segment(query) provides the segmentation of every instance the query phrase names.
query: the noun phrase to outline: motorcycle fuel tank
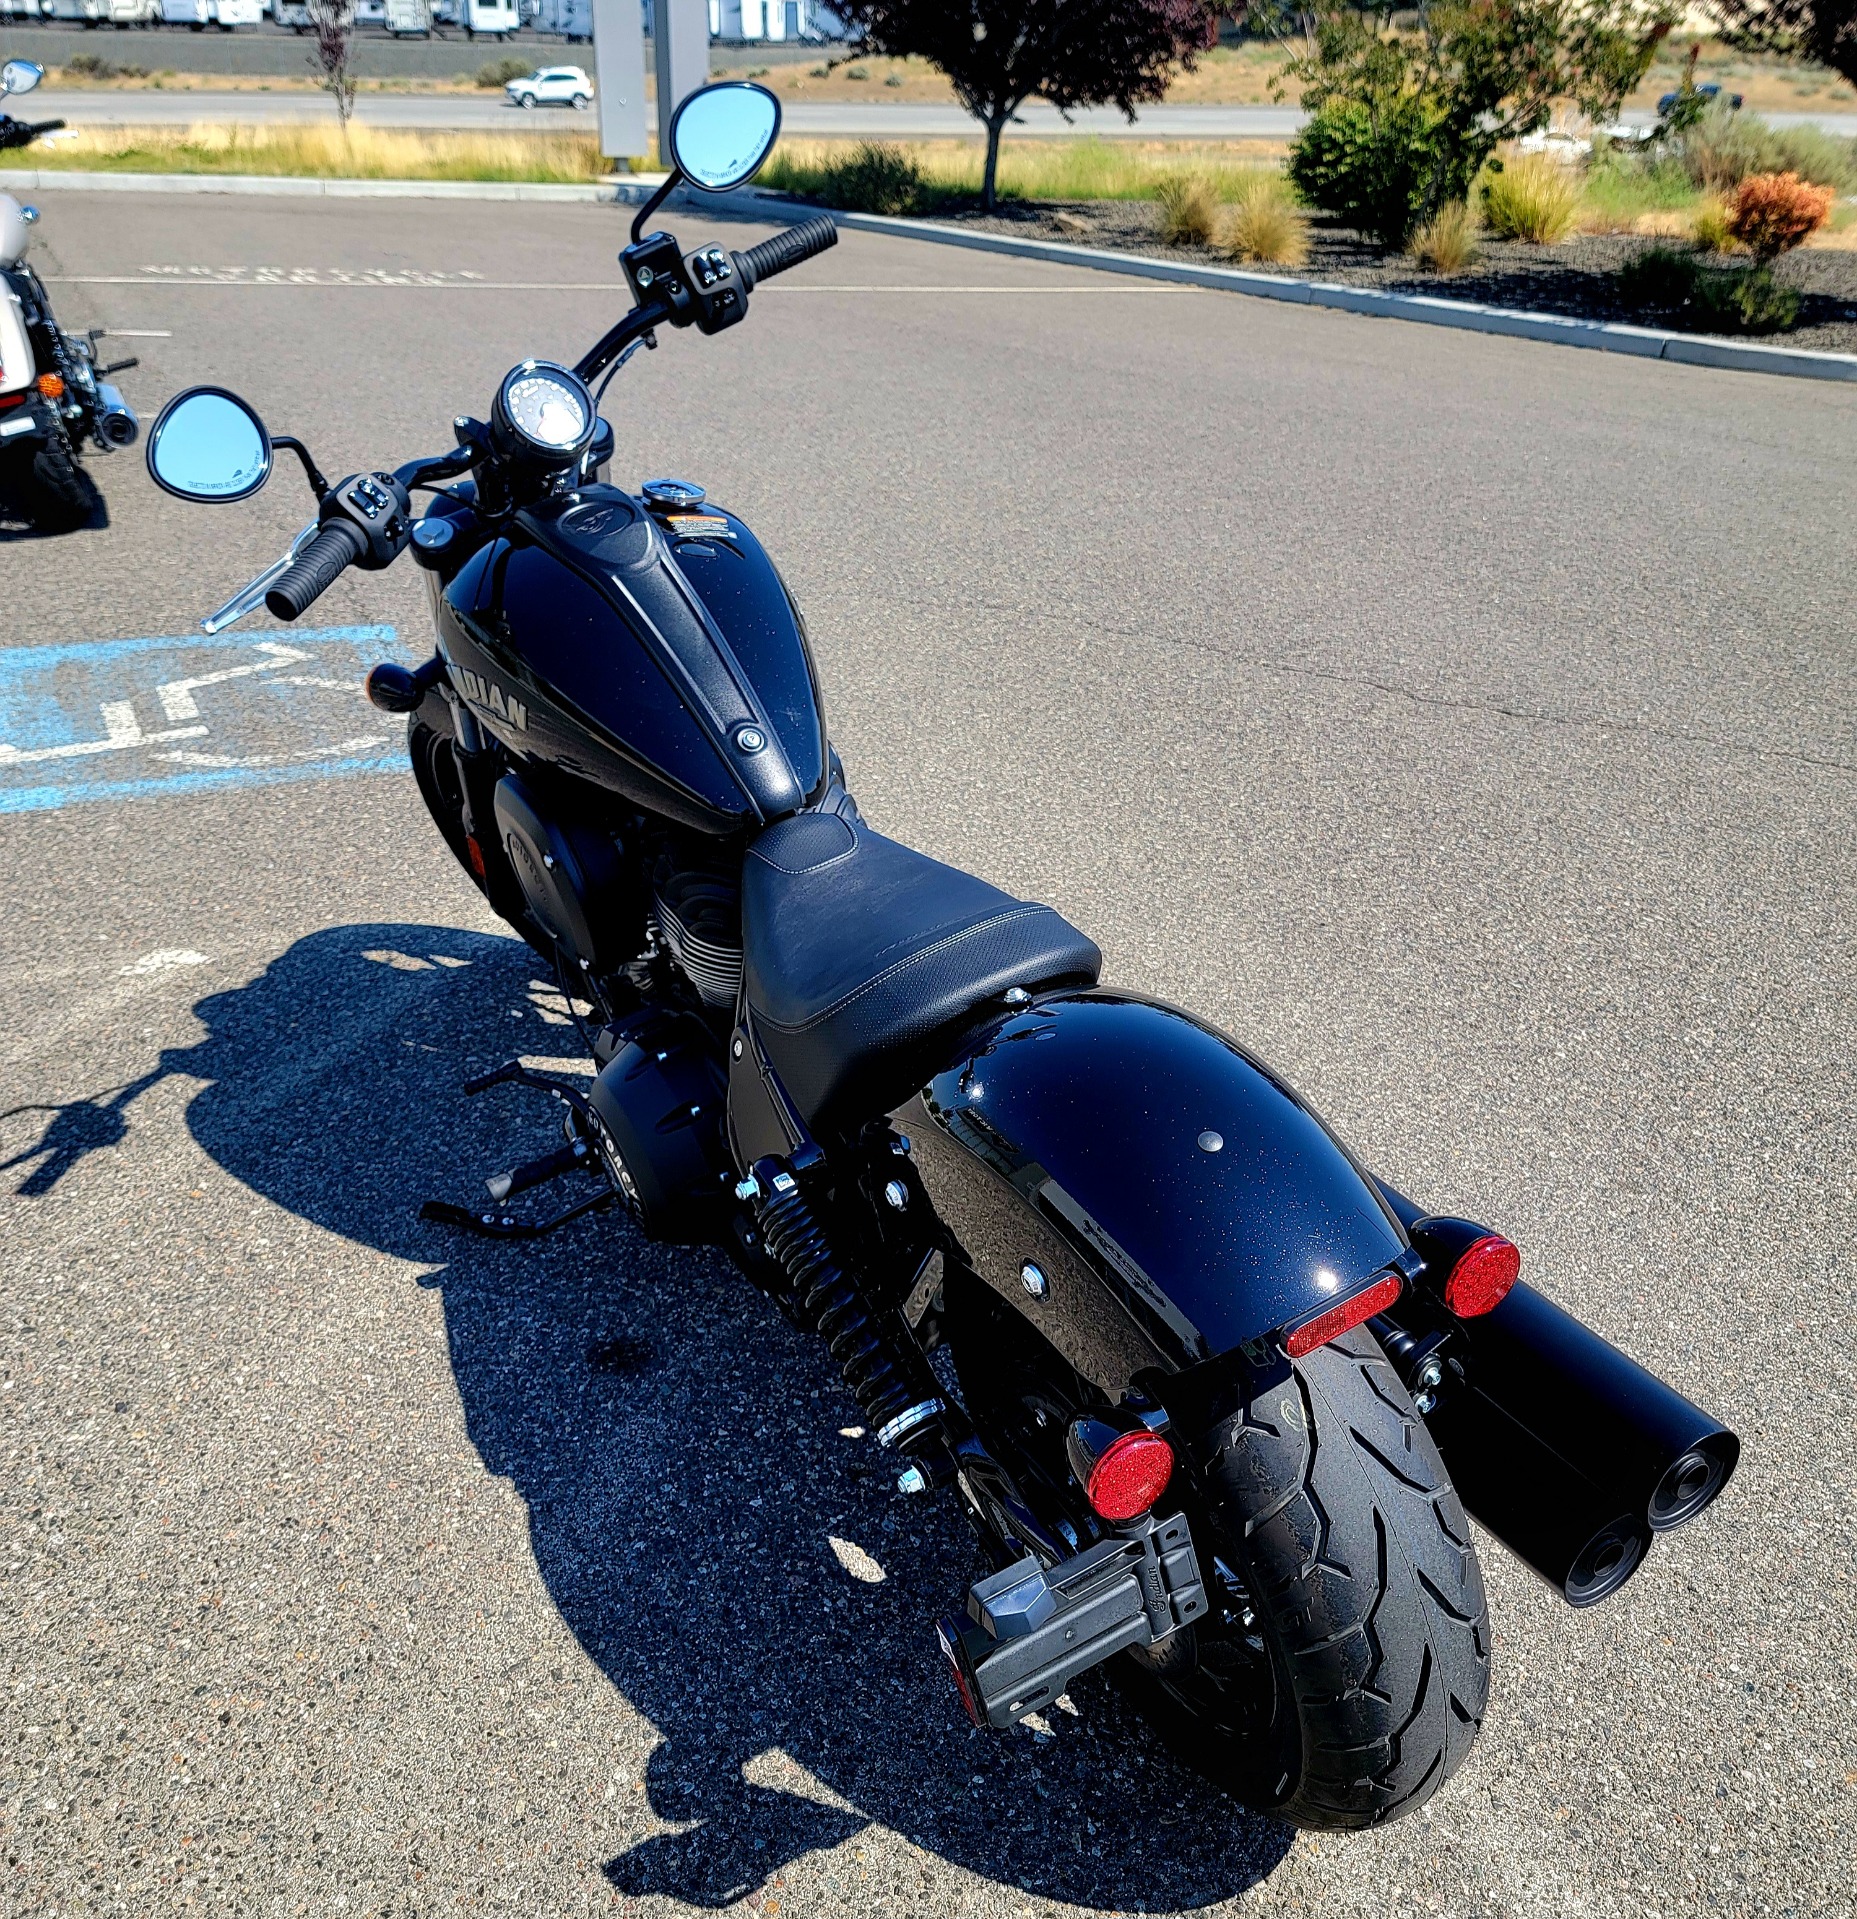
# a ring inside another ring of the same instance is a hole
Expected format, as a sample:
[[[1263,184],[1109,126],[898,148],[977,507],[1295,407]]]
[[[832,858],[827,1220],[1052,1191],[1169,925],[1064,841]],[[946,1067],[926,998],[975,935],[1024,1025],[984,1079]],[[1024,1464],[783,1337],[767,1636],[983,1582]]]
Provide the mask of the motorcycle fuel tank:
[[[792,813],[816,795],[825,781],[827,748],[817,681],[799,616],[771,560],[743,522],[720,508],[657,514],[614,487],[589,486],[519,511],[460,567],[439,598],[441,645],[455,686],[484,726],[520,759],[540,761],[699,831],[723,835]]]

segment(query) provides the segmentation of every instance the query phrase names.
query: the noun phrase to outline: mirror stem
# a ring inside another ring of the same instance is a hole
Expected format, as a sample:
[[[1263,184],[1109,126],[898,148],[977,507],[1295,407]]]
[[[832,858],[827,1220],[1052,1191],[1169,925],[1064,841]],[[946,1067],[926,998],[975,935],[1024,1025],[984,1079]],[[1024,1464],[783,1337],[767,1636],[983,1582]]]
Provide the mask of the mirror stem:
[[[320,504],[330,491],[330,485],[315,463],[308,449],[300,440],[288,435],[271,435],[272,446],[286,448],[295,453],[301,462],[315,497]]]
[[[665,201],[684,177],[679,169],[673,164],[660,188],[639,208],[631,227],[631,243],[636,246],[643,239],[645,223]]]

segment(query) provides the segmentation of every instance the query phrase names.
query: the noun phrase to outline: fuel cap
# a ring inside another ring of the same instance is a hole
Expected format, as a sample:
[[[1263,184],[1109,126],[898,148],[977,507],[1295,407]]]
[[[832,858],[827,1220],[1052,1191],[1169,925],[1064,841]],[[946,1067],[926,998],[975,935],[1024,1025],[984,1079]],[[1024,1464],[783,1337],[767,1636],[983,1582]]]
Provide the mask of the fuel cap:
[[[654,508],[670,510],[685,510],[701,506],[706,498],[706,490],[699,485],[674,478],[660,478],[645,482],[642,489],[644,498]]]

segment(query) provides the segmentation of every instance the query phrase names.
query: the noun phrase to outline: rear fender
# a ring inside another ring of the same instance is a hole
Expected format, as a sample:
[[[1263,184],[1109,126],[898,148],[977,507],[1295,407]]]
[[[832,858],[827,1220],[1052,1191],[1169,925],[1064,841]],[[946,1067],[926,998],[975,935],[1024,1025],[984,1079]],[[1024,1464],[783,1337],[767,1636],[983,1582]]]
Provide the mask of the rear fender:
[[[1285,1083],[1233,1041],[1184,1012],[1161,1003],[1101,989],[1047,995],[987,1026],[895,1119],[910,1137],[923,1186],[975,1272],[1099,1389],[1119,1397],[1143,1371],[1175,1373],[1236,1350],[1254,1364],[1282,1363],[1273,1333],[1327,1310],[1391,1268],[1409,1276],[1417,1262],[1402,1226],[1347,1150]]]

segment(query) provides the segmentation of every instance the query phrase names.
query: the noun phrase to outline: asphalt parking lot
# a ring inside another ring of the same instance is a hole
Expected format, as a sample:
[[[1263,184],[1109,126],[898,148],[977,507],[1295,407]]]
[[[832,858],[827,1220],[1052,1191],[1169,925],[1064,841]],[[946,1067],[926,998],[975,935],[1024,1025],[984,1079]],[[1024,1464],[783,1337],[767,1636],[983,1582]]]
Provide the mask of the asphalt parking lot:
[[[611,1223],[514,1250],[456,1240],[414,1213],[539,1147],[545,1116],[515,1093],[464,1102],[459,1080],[499,1058],[571,1053],[555,1000],[450,864],[357,681],[367,657],[425,650],[418,574],[348,575],[295,632],[259,619],[201,650],[194,625],[307,517],[289,473],[243,506],[191,510],[155,491],[134,454],[96,463],[109,525],[52,542],[1,527],[0,1128],[5,1910],[10,1913],[1045,1913],[1848,1914],[1857,1814],[1850,1059],[1857,394],[1246,301],[852,234],[757,299],[747,326],[638,357],[612,394],[618,478],[686,474],[754,522],[806,606],[835,734],[872,823],[1061,908],[1102,941],[1111,977],[1190,1005],[1255,1045],[1404,1190],[1510,1230],[1534,1281],[1738,1427],[1748,1450],[1728,1495],[1604,1607],[1576,1615],[1485,1540],[1497,1648],[1493,1707],[1471,1762],[1425,1816],[1367,1837],[1309,1839],[1241,1813],[1170,1762],[1099,1682],[1041,1732],[971,1734],[937,1661],[930,1623],[972,1573],[956,1516],[894,1498],[827,1365],[716,1259],[656,1249]],[[143,333],[125,390],[143,408],[200,379],[242,390],[335,472],[432,451],[523,354],[571,358],[616,315],[617,209],[45,194],[36,255],[66,321]]]

